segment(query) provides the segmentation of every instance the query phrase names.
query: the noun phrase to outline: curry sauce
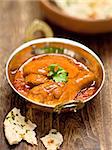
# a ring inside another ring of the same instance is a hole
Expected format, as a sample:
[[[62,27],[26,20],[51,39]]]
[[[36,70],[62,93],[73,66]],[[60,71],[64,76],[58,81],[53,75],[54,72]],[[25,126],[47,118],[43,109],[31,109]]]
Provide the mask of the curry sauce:
[[[94,73],[82,63],[73,58],[70,57],[63,54],[41,54],[41,55],[30,57],[26,62],[22,64],[15,74],[14,80],[13,83],[14,87],[22,94],[28,98],[34,101],[50,105],[57,105],[64,102],[68,102],[72,100],[78,100],[76,99],[84,100],[88,98],[93,95],[96,91],[97,81],[97,79]]]

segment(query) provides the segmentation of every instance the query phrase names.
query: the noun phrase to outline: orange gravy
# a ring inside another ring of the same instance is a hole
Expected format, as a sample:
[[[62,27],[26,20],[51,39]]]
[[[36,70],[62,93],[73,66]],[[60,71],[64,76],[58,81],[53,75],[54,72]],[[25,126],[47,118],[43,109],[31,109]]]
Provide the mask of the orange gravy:
[[[88,98],[94,94],[96,90],[96,78],[93,72],[86,67],[85,65],[70,57],[62,54],[45,54],[41,55],[35,56],[29,59],[23,64],[21,66],[15,74],[14,80],[13,83],[15,88],[22,94],[28,98],[34,101],[50,105],[57,105],[61,103],[66,102],[73,100],[79,99],[84,100]],[[52,64],[59,64],[62,68],[68,72],[68,78],[67,82],[56,82],[53,80],[49,79],[48,74],[49,72],[48,67]]]

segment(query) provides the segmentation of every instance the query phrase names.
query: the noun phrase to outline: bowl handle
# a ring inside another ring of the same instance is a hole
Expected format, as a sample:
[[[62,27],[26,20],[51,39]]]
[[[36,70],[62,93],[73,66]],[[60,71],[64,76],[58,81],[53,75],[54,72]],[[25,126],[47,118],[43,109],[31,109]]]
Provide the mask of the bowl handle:
[[[69,109],[71,111],[77,112],[76,111],[83,108],[85,104],[84,103],[82,100],[73,100],[69,103],[63,103],[56,106],[55,105],[54,112],[60,113],[63,109]]]
[[[37,19],[36,19],[31,23],[30,27],[29,25],[25,32],[25,35],[24,42],[27,42],[33,40],[37,38],[40,38],[36,36],[36,32],[38,34],[40,31],[42,34],[43,35],[46,37],[53,37],[53,32],[50,26],[45,22],[41,20]]]

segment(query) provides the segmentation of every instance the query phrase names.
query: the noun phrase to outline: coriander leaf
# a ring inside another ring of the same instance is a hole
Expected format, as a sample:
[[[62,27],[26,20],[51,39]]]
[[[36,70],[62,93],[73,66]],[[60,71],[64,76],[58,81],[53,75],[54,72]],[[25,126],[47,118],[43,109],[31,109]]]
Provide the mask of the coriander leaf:
[[[67,73],[66,72],[65,70],[58,70],[57,74]]]
[[[50,64],[52,65],[48,66],[49,71],[48,76],[51,76],[55,74],[56,72],[55,71],[55,67],[59,66],[57,65],[59,64]]]
[[[50,64],[52,65],[48,66],[48,69],[51,69],[49,70],[54,72],[55,67],[57,67],[59,65],[57,64]]]
[[[51,76],[55,73],[53,71],[50,71],[47,76]]]
[[[48,76],[52,78],[51,79],[55,81],[56,82],[67,82],[68,78],[68,72],[61,67],[57,64],[50,64],[52,65],[48,66],[49,71]]]
[[[57,82],[66,82],[68,80],[68,76],[66,72],[60,74],[56,74],[53,78],[54,81]]]

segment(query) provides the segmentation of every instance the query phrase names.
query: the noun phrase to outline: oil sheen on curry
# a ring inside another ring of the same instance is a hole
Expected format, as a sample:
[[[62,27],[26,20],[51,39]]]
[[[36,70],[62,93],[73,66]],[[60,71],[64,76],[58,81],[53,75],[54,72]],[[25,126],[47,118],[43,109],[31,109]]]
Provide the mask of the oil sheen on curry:
[[[15,74],[13,82],[14,87],[23,95],[29,99],[41,103],[55,106],[56,105],[73,100],[85,100],[91,96],[95,93],[97,88],[96,86],[97,80],[95,74],[90,70],[82,63],[73,58],[70,57],[63,54],[43,54],[35,56],[34,56],[30,58],[24,63],[21,65]]]

